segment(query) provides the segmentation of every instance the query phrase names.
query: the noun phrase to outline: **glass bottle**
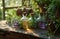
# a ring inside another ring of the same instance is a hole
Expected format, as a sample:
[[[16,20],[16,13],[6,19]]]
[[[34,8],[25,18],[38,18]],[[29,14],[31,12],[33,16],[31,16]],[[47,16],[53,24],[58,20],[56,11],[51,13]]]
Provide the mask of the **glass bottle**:
[[[16,30],[19,30],[19,22],[17,20],[14,22],[14,26]]]
[[[36,20],[37,22],[41,21],[41,18],[40,13],[38,17]]]
[[[29,16],[30,16],[28,20],[29,20],[29,28],[31,28],[32,24],[32,17],[30,13]]]
[[[21,20],[23,25],[23,29],[28,30],[28,18],[26,17],[27,15],[28,14],[24,13],[23,12]]]
[[[28,20],[29,20],[29,28],[35,28],[36,26],[35,22],[36,24],[35,20],[34,13],[30,13],[30,16]]]
[[[45,19],[43,15],[44,14],[39,14],[39,17],[37,19],[38,27],[42,29],[45,29],[45,21],[44,23]]]

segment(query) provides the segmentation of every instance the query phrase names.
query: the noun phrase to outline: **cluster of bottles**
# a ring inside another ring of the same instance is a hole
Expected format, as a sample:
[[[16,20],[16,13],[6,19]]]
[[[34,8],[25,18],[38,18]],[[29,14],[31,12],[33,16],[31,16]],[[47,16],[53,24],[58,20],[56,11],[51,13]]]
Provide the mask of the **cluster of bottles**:
[[[17,15],[22,17],[20,19],[20,20],[22,23],[22,25],[25,30],[31,28],[38,28],[45,29],[46,24],[45,23],[45,17],[43,13],[37,13],[39,14],[36,18],[36,14],[34,14],[32,9],[27,10],[25,6],[22,12],[21,9],[18,9],[17,11]],[[20,23],[16,22],[15,21],[14,26],[18,26],[19,24]],[[28,15],[29,15],[29,16],[28,17]]]
[[[29,18],[25,12],[23,15],[22,13],[22,16],[20,20],[22,23],[23,30],[24,28],[25,30],[31,28],[38,28],[45,29],[46,26],[45,22],[45,18],[46,17],[42,16],[42,14],[38,14],[40,15],[36,18],[34,15],[34,13],[30,13],[29,16]],[[19,25],[20,24],[16,21],[14,25],[14,26],[18,27]]]

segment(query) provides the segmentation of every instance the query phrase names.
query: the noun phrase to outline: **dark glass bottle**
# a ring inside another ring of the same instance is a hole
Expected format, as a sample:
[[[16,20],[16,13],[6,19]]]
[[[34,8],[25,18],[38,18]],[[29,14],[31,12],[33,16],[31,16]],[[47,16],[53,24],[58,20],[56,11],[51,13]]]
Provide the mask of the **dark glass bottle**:
[[[43,14],[40,14],[38,18],[37,19],[38,27],[42,29],[45,29],[45,16],[44,18]]]
[[[32,28],[36,28],[36,21],[34,15],[34,13],[30,13],[29,22],[29,27]]]

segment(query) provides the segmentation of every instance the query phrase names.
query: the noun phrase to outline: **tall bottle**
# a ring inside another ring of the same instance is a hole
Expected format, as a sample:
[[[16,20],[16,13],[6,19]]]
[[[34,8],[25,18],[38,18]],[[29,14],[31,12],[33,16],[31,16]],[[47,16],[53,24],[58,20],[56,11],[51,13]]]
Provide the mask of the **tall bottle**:
[[[45,19],[43,15],[44,14],[40,14],[38,18],[37,17],[38,26],[39,28],[44,29],[45,29]]]
[[[23,29],[28,30],[28,18],[26,17],[27,15],[28,14],[24,13],[23,12],[21,20],[23,25]]]
[[[37,22],[41,21],[41,18],[40,13],[38,17],[36,20]]]
[[[29,22],[29,28],[35,28],[37,26],[35,25],[36,21],[35,23],[34,13],[30,13]]]

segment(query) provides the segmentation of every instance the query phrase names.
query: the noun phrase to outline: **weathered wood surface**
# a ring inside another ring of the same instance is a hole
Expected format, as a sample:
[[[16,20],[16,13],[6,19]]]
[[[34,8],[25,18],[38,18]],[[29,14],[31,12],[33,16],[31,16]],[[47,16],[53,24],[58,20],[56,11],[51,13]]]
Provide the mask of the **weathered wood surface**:
[[[11,31],[7,31],[0,29],[0,39],[42,39],[44,38],[40,38],[32,35],[21,33]]]

